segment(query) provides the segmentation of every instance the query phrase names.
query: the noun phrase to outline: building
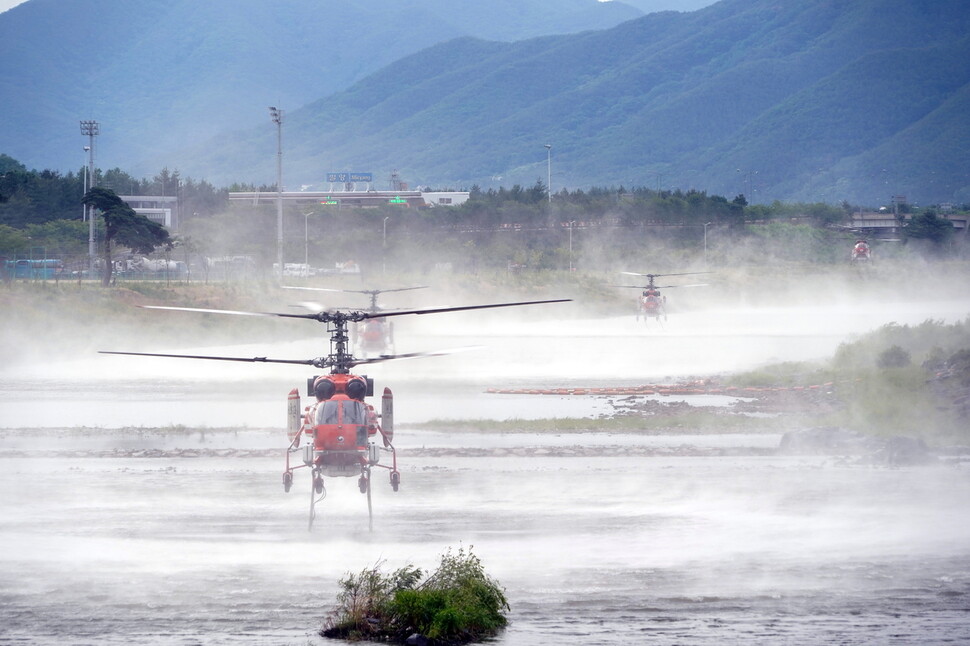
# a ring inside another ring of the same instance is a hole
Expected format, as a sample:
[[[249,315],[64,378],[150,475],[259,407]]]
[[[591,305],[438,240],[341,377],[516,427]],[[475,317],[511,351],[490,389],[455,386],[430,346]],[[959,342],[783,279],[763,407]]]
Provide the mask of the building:
[[[180,223],[178,198],[174,196],[155,196],[119,195],[120,199],[129,205],[136,213],[144,216],[151,220],[160,224],[171,230],[177,230]]]
[[[440,206],[456,206],[468,201],[469,192],[453,191],[426,192],[422,191],[386,191],[368,190],[366,191],[315,191],[281,192],[283,204],[303,205],[318,204],[340,207],[365,208],[374,208],[385,205],[396,205],[404,207],[417,208]],[[256,192],[229,192],[229,202],[248,203],[252,205],[265,204],[274,204],[280,194],[274,191]]]

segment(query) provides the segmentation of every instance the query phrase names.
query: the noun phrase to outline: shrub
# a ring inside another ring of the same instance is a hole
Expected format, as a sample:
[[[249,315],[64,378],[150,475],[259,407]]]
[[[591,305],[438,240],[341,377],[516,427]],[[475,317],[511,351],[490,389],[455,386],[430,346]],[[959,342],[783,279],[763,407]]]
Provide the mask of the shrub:
[[[507,624],[505,613],[509,608],[503,589],[485,573],[480,561],[469,549],[460,548],[455,554],[450,549],[442,556],[438,569],[426,580],[419,584],[422,571],[410,565],[385,576],[380,570],[382,563],[348,576],[339,582],[342,589],[321,633],[324,637],[404,643],[411,634],[418,633],[440,646],[456,645],[479,641],[494,635]]]
[[[877,359],[877,366],[880,368],[899,368],[908,366],[912,362],[910,353],[897,345],[893,345],[880,353]]]

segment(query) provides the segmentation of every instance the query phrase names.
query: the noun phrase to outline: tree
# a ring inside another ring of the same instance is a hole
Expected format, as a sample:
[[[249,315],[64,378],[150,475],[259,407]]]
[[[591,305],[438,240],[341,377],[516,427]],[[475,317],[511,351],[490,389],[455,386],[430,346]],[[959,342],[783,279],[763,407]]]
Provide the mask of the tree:
[[[105,236],[102,257],[105,269],[102,275],[102,286],[110,286],[112,274],[111,246],[114,241],[139,253],[150,254],[160,245],[171,249],[172,243],[168,231],[161,225],[137,213],[111,190],[95,186],[87,192],[82,200],[84,204],[99,210],[105,224]]]
[[[25,233],[22,231],[6,225],[0,224],[0,256],[13,256],[25,250],[28,246],[29,240]]]
[[[941,246],[951,238],[954,231],[952,223],[947,219],[939,217],[933,209],[928,209],[921,213],[913,216],[903,231],[907,239],[920,239],[927,240],[937,246]]]
[[[11,171],[26,172],[27,170],[24,165],[13,158],[5,154],[0,154],[0,173],[3,173]]]

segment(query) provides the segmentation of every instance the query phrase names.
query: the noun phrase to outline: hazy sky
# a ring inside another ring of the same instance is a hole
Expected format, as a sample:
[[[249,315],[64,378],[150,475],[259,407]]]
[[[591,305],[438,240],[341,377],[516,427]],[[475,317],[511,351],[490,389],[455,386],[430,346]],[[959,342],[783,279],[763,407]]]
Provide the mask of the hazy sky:
[[[25,1],[26,0],[0,0],[0,13],[9,9]]]

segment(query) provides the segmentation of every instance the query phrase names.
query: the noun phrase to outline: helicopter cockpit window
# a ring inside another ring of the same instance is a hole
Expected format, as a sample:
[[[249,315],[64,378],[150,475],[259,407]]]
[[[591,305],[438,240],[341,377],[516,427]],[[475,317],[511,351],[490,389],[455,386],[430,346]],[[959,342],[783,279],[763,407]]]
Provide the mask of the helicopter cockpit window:
[[[328,400],[323,402],[317,407],[316,420],[316,425],[333,425],[337,424],[358,425],[366,424],[366,411],[363,403],[355,400]]]
[[[355,400],[343,401],[343,424],[362,425],[366,423],[366,411],[362,402]]]
[[[317,408],[316,421],[316,425],[333,424],[339,424],[339,414],[340,402],[331,400],[328,400],[320,403]]]

